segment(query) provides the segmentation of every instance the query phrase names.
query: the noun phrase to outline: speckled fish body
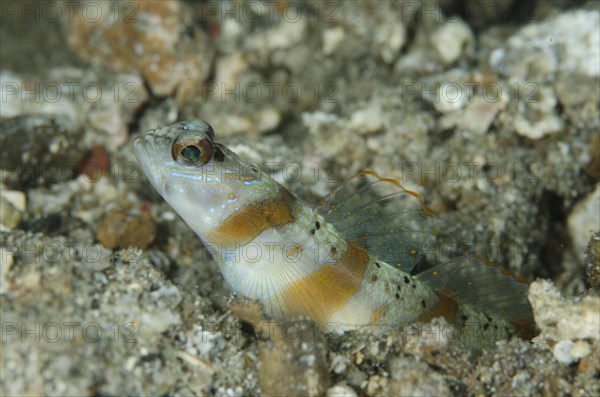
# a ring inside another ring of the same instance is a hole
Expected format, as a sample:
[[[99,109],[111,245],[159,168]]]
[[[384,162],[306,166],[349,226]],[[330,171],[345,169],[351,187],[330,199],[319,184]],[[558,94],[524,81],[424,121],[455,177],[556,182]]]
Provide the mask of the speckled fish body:
[[[496,314],[498,299],[489,295],[469,295],[467,280],[497,283],[496,274],[481,275],[480,270],[469,275],[471,265],[461,264],[455,266],[454,277],[443,277],[447,267],[435,268],[423,275],[410,275],[411,270],[421,257],[422,243],[430,234],[429,220],[417,195],[403,188],[395,181],[383,178],[372,172],[362,173],[367,182],[357,186],[344,185],[323,200],[318,208],[313,209],[294,196],[267,174],[215,141],[213,129],[204,121],[192,120],[150,131],[134,140],[134,150],[144,172],[157,191],[198,235],[213,255],[231,289],[240,295],[260,301],[271,316],[282,319],[304,315],[335,330],[394,326],[441,316],[455,324],[474,324],[480,335],[493,331],[502,337],[514,330],[514,324],[527,309],[518,308],[519,314],[511,317],[511,306]],[[393,189],[373,196],[378,186]],[[511,297],[506,297],[507,305],[517,305]]]

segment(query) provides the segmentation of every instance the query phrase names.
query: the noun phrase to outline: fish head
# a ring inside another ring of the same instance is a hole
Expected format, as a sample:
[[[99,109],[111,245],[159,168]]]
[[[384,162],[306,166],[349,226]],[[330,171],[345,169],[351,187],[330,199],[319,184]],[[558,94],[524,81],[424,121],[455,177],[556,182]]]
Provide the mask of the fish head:
[[[243,160],[223,145],[215,142],[215,134],[213,129],[207,122],[199,120],[190,120],[151,130],[137,137],[133,142],[133,150],[145,175],[154,187],[173,209],[202,237],[203,233],[215,227],[234,213],[253,203],[263,200],[277,184],[256,165]]]

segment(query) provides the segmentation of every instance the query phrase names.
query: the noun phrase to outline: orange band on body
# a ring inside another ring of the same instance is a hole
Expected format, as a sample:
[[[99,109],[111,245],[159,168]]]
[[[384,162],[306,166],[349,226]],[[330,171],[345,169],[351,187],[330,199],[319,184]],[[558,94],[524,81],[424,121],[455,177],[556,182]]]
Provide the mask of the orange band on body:
[[[283,312],[299,315],[307,315],[320,324],[325,324],[334,313],[343,307],[350,298],[358,290],[363,279],[363,275],[370,258],[366,251],[352,244],[348,244],[346,251],[337,263],[326,263],[317,271],[286,287],[274,298],[282,305]]]
[[[293,195],[283,188],[281,194],[276,199],[272,199],[261,202],[248,205],[231,215],[215,228],[207,232],[204,236],[211,242],[217,244],[225,244],[226,246],[243,245],[253,240],[264,231],[270,228],[284,225],[294,221],[293,207],[296,199]]]

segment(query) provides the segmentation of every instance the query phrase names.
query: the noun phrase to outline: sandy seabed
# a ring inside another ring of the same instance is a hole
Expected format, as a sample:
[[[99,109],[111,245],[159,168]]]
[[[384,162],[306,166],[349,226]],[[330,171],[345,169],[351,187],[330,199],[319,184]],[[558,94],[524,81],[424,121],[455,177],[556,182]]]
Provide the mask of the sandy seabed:
[[[600,15],[598,2],[437,1],[422,4],[414,1],[125,1],[1,2],[0,19],[0,215],[1,395],[8,395],[425,396],[545,395],[600,396],[600,132]],[[357,332],[323,334],[303,318],[289,323],[271,323],[256,304],[233,296],[203,244],[153,189],[140,171],[128,143],[139,132],[194,117],[211,122],[219,140],[248,161],[255,162],[310,206],[355,172],[371,168],[421,193],[433,213],[436,235],[426,258],[431,264],[473,253],[531,282],[529,295],[539,335],[529,342],[515,337],[479,351],[470,351],[451,341],[440,318],[425,326],[402,325],[381,335]]]

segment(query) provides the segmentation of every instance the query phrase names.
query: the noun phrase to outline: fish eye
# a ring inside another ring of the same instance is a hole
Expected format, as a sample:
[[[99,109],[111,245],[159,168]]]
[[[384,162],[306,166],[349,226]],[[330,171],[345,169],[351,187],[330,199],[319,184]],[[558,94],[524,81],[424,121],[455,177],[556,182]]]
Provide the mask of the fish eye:
[[[172,156],[174,160],[187,164],[204,165],[213,158],[213,146],[209,139],[195,137],[187,135],[182,135],[175,140],[172,146]]]
[[[197,161],[200,157],[201,151],[198,147],[193,145],[188,145],[190,146],[187,146],[181,150],[180,155],[186,160],[193,162]]]

